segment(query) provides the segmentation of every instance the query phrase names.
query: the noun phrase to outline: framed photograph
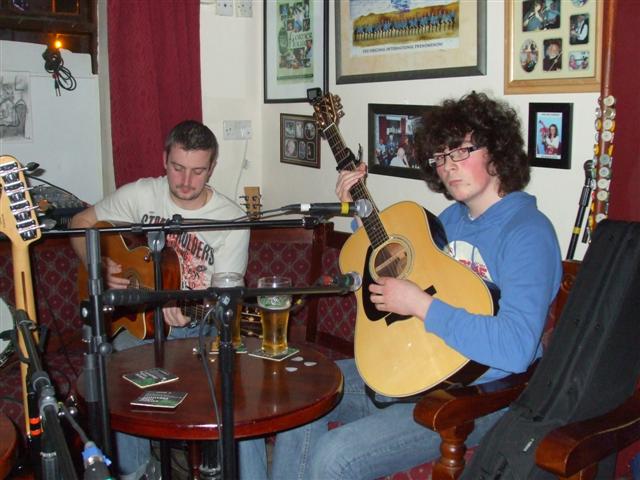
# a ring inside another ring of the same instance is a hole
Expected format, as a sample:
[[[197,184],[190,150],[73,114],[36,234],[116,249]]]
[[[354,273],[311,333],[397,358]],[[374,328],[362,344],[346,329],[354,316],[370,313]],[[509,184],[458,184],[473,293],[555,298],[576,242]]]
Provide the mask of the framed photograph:
[[[335,5],[336,19],[336,83],[340,84],[428,78],[482,75],[486,74],[486,0],[466,1],[403,2],[394,0],[373,1],[367,0],[338,0]]]
[[[603,13],[602,2],[598,0],[519,0],[505,2],[505,30],[507,38],[505,52],[505,94],[534,93],[559,93],[600,91]]]
[[[414,134],[421,123],[423,112],[435,107],[429,106],[377,104],[368,104],[368,167],[369,173],[417,179],[422,178],[418,160],[415,155]]]
[[[328,91],[328,0],[271,0],[264,3],[264,103],[307,102],[306,93],[308,88],[320,87],[324,91]]]
[[[571,169],[572,113],[572,103],[529,103],[529,112],[528,153],[532,166],[565,169]]]
[[[281,113],[280,118],[280,162],[316,168],[320,168],[320,133],[312,116],[293,115],[289,114]]]

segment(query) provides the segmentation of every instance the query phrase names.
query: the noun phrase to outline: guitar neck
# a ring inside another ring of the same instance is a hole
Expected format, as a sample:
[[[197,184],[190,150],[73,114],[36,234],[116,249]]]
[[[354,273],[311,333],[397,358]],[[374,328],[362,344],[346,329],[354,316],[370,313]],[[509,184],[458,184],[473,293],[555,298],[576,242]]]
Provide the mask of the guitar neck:
[[[373,209],[370,215],[361,219],[371,244],[374,248],[384,244],[389,238],[384,227],[379,215],[379,211],[374,202],[363,180],[360,180],[349,190],[354,200],[366,199],[371,203]],[[346,170],[355,170],[356,166],[355,157],[351,150],[347,147],[336,124],[331,122],[323,131],[325,137],[338,164],[343,165]]]

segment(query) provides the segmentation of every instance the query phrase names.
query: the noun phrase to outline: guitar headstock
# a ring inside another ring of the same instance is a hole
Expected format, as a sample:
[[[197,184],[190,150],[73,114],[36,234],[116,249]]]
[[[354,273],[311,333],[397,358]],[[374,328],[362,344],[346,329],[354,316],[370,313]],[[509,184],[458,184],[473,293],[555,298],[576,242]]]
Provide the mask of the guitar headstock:
[[[33,206],[28,190],[24,173],[25,168],[12,156],[0,156],[0,232],[6,235],[13,243],[30,243],[40,238],[41,234],[36,215],[37,206]]]
[[[319,128],[322,130],[326,129],[330,124],[338,124],[340,118],[344,116],[340,97],[330,93],[322,94],[320,88],[309,89],[307,93],[307,97],[314,110],[314,119]]]
[[[250,220],[259,220],[261,216],[261,206],[262,208],[261,199],[260,188],[256,186],[256,187],[248,187],[244,187],[244,195],[240,197],[245,199],[244,205],[248,216]]]

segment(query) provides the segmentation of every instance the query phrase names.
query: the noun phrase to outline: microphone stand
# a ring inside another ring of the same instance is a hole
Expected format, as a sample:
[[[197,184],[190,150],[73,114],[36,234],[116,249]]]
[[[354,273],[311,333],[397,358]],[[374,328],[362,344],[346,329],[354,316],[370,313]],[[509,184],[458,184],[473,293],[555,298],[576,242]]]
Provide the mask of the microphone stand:
[[[579,201],[579,206],[566,257],[567,260],[572,260],[574,255],[577,242],[580,233],[585,211],[588,207],[591,195],[593,179],[592,169],[593,165],[593,160],[587,160],[584,164],[585,176],[585,180]]]
[[[165,242],[166,236],[164,231],[149,231],[147,234],[147,241],[151,254],[153,264],[154,278],[154,290],[158,291],[163,289],[163,279],[161,262],[162,252],[165,246]],[[158,304],[155,308],[154,315],[154,352],[157,364],[163,364],[165,335],[164,334],[164,318],[162,305]],[[159,442],[160,448],[160,454],[161,474],[163,478],[171,478],[171,467],[170,462],[165,460],[170,459],[170,448],[168,440],[162,440]]]
[[[29,377],[28,382],[30,389],[36,392],[38,399],[38,406],[43,422],[43,429],[42,447],[40,463],[41,469],[40,473],[43,480],[56,480],[60,478],[67,480],[76,480],[77,476],[74,466],[58,417],[58,407],[53,386],[48,375],[44,370],[31,331],[36,326],[28,317],[24,310],[16,310],[17,325],[23,338],[28,355],[26,360],[21,357],[21,361],[27,361],[29,366]]]
[[[103,289],[101,272],[100,235],[99,229],[92,228],[86,230],[89,306],[85,305],[81,310],[83,318],[88,319],[91,326],[90,330],[85,328],[85,333],[88,337],[88,352],[85,356],[85,381],[86,401],[88,408],[89,422],[92,438],[100,439],[99,446],[109,458],[113,452],[112,448],[107,389],[106,384],[106,357],[112,352],[112,346],[108,340],[104,323],[104,314],[102,296]]]

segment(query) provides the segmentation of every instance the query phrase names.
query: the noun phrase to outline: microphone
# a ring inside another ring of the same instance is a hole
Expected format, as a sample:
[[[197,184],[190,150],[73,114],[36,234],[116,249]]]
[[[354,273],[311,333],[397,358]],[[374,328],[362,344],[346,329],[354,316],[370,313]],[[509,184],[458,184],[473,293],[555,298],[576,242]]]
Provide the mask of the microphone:
[[[212,289],[196,290],[163,290],[155,291],[146,289],[128,288],[124,289],[109,289],[103,292],[102,297],[104,305],[109,306],[122,306],[146,304],[157,304],[166,303],[173,300],[196,301],[218,297]]]
[[[358,216],[362,218],[368,217],[373,211],[373,204],[367,199],[360,199],[353,202],[317,203],[311,203],[291,204],[283,207],[282,210],[296,213],[309,214],[315,216]]]
[[[353,292],[361,288],[362,284],[362,277],[356,272],[350,272],[341,275],[331,276],[326,275],[319,278],[318,283],[323,286],[336,286],[344,289],[349,292]]]

